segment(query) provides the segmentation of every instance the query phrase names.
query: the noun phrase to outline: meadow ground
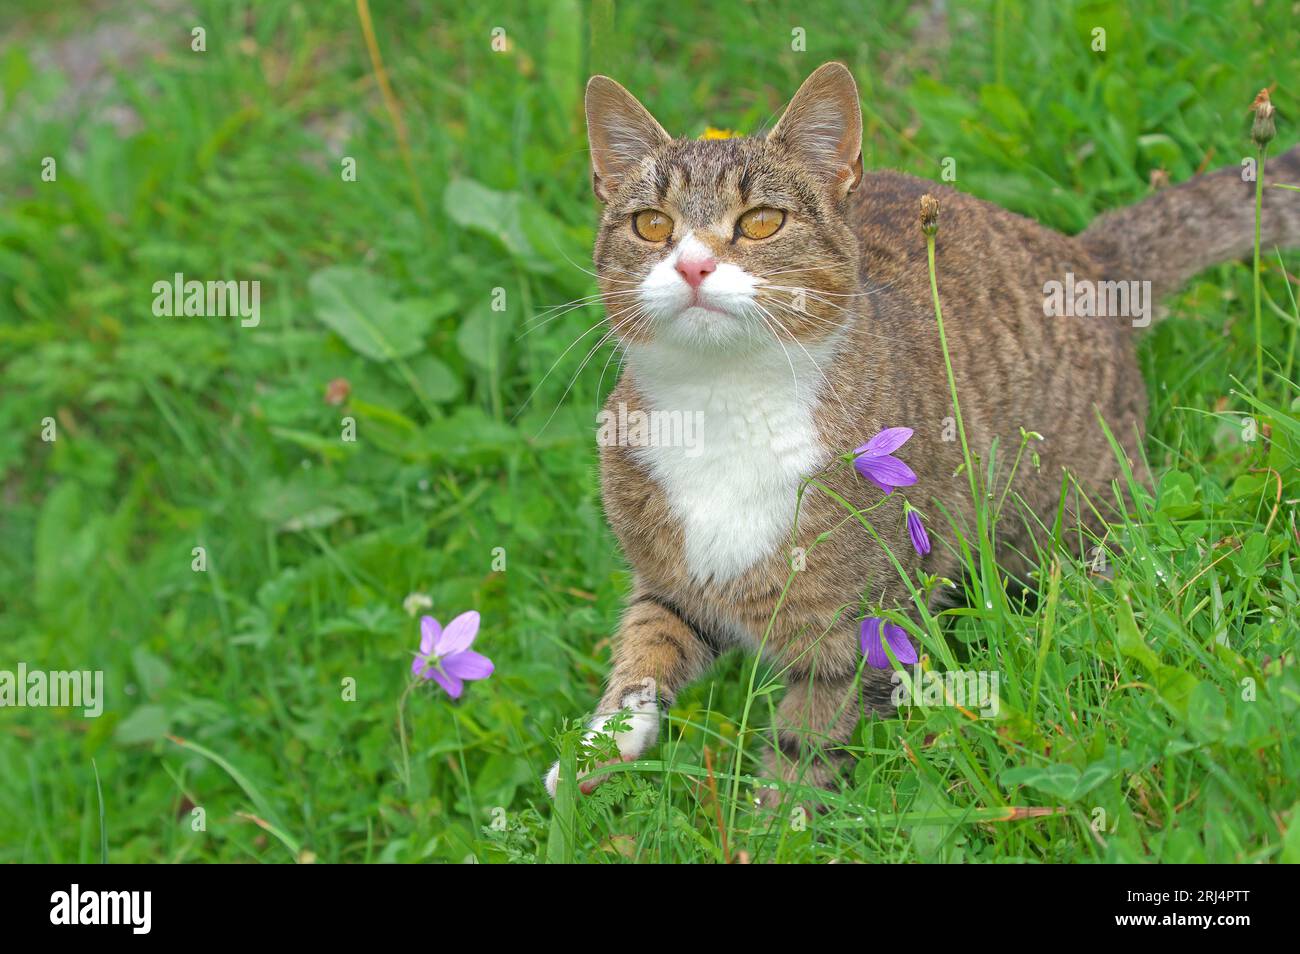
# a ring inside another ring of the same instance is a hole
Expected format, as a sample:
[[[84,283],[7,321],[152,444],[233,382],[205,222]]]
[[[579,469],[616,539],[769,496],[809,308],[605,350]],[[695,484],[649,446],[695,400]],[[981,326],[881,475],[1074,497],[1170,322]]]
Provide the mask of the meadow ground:
[[[1249,103],[1267,85],[1281,114],[1272,155],[1297,141],[1300,46],[1291,1],[1054,2],[846,3],[369,3],[393,99],[377,84],[362,16],[354,2],[9,3],[0,20],[0,669],[103,670],[106,708],[97,720],[67,708],[0,712],[0,861],[722,861],[1300,861],[1300,667],[1296,667],[1297,419],[1295,256],[1262,250],[1263,387],[1257,384],[1252,267],[1232,262],[1196,278],[1140,344],[1151,407],[1147,462],[1156,480],[1085,566],[1047,545],[1027,603],[1004,594],[986,566],[968,584],[981,597],[930,622],[920,638],[933,667],[998,671],[1001,712],[985,720],[938,706],[859,726],[857,770],[825,813],[807,818],[755,811],[754,787],[780,674],[736,654],[678,699],[657,750],[587,798],[548,803],[538,780],[597,698],[628,573],[602,520],[595,476],[594,415],[618,365],[590,333],[600,309],[544,310],[593,292],[589,253],[595,222],[580,102],[589,72],[614,74],[678,134],[759,129],[818,63],[841,58],[861,83],[866,163],[936,179],[952,157],[958,187],[1068,231],[1148,193],[1158,169],[1174,181],[1251,156]],[[420,632],[404,602],[424,593],[441,621],[473,607],[496,672],[455,703],[408,671]],[[156,316],[153,284],[174,277],[260,282],[260,319]]]

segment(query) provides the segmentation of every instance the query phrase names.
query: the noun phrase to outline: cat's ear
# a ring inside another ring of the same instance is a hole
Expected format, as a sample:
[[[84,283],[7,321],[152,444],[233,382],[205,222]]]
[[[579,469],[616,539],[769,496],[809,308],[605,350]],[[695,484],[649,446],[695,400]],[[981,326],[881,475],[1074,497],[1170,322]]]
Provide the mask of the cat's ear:
[[[781,142],[819,178],[825,182],[836,198],[842,198],[857,188],[863,174],[861,154],[862,121],[856,83],[850,71],[843,64],[832,62],[820,67],[805,80],[773,130],[768,135],[769,140]]]
[[[600,201],[605,202],[617,188],[620,178],[651,151],[672,139],[669,135],[635,97],[617,82],[603,75],[595,75],[586,84],[585,108],[592,165],[593,190]]]

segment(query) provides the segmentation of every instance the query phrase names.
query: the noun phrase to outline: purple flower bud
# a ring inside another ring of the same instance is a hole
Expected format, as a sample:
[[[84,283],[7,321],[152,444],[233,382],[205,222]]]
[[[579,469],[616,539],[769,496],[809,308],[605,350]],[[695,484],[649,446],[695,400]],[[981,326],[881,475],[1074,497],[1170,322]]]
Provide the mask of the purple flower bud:
[[[906,513],[906,526],[913,546],[917,553],[924,556],[931,552],[931,544],[919,513],[909,507]]]

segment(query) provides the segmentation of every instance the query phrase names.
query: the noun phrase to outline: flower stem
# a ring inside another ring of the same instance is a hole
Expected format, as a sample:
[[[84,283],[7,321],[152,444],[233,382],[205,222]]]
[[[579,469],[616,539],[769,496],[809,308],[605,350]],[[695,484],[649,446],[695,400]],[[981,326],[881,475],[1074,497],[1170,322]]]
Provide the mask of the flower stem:
[[[935,238],[932,234],[926,236],[929,277],[933,303],[949,389],[952,400],[958,432],[963,452],[964,461],[972,496],[972,501],[979,509],[979,495],[973,463],[968,444],[956,388],[955,379],[945,332],[937,283],[935,256]]]
[[[411,691],[417,683],[416,679],[411,679],[399,699],[397,706],[397,725],[399,733],[399,739],[402,762],[402,782],[408,796],[410,795],[410,775],[409,752],[406,735],[405,722],[405,709],[407,699]]]
[[[993,609],[993,599],[996,592],[1000,611],[1004,594],[998,582],[998,573],[993,549],[986,502],[982,497],[974,459],[969,446],[960,407],[956,383],[944,326],[937,284],[937,274],[935,258],[935,234],[929,231],[926,235],[928,268],[933,303],[948,384],[963,455],[975,516],[976,548],[979,559],[979,574],[980,601],[985,609]],[[973,573],[972,582],[977,577]]]
[[[1267,144],[1257,146],[1256,182],[1254,218],[1253,269],[1254,324],[1256,368],[1256,394],[1261,397],[1264,383],[1263,362],[1261,292],[1260,256],[1262,205],[1262,195]]]

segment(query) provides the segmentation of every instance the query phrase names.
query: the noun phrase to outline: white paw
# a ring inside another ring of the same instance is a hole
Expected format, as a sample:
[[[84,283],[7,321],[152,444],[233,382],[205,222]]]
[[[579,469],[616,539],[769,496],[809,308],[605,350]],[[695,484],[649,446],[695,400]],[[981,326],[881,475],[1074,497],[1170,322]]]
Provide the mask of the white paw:
[[[560,765],[557,760],[545,775],[543,780],[548,796],[553,799],[555,796],[558,783],[558,777]]]
[[[657,700],[657,687],[654,679],[646,677],[639,688],[626,692],[620,701],[621,710],[629,710],[631,714],[626,721],[627,728],[614,736],[622,761],[634,761],[656,741],[659,727],[659,710]],[[589,730],[584,737],[584,741],[592,740],[616,714],[612,713],[604,716],[597,716],[589,725]],[[558,760],[545,775],[544,783],[549,796],[554,798],[558,782],[559,766]],[[582,786],[583,792],[590,792],[600,780]],[[586,773],[579,773],[580,780]]]

